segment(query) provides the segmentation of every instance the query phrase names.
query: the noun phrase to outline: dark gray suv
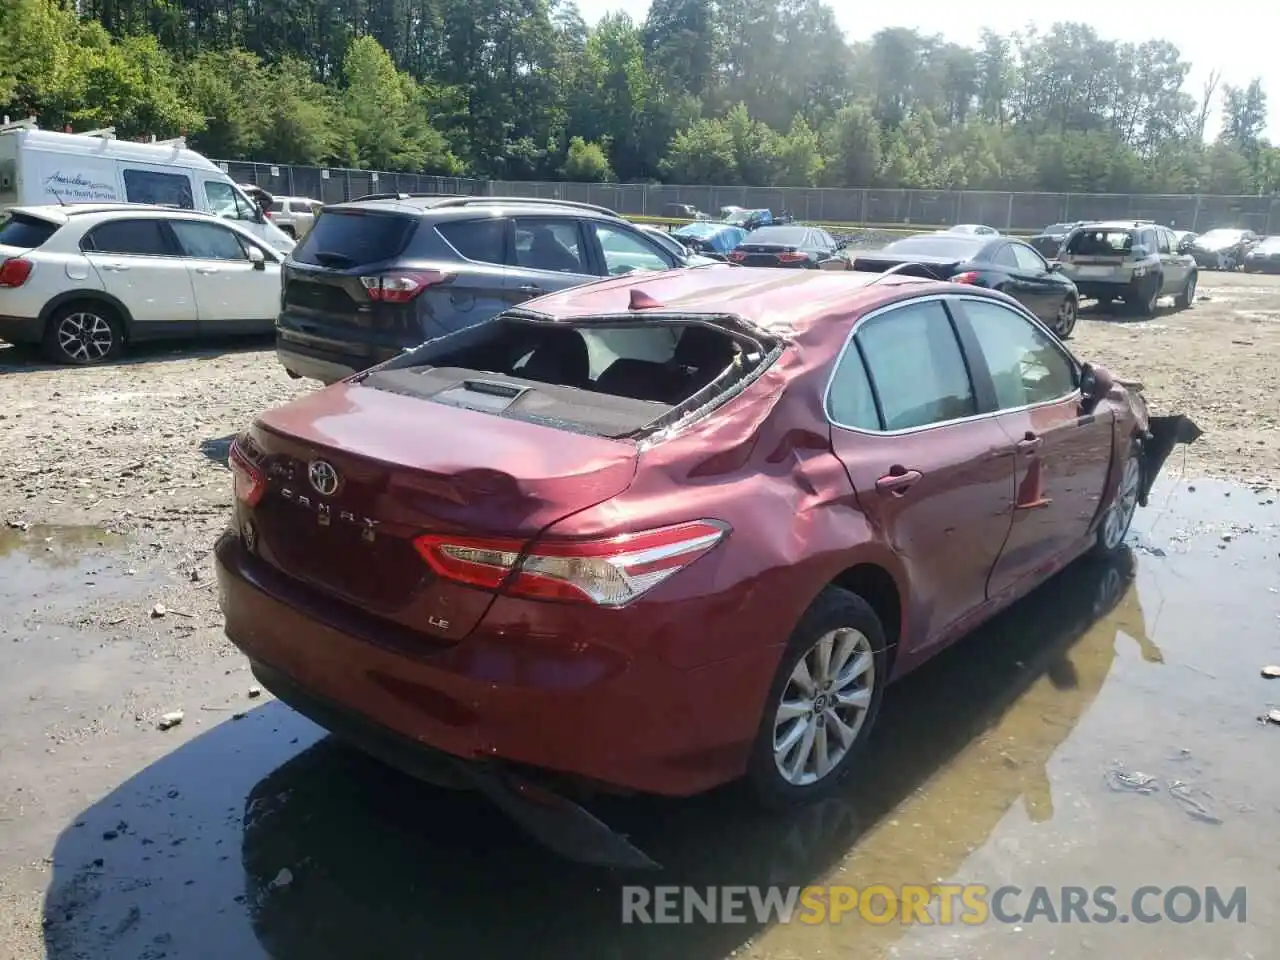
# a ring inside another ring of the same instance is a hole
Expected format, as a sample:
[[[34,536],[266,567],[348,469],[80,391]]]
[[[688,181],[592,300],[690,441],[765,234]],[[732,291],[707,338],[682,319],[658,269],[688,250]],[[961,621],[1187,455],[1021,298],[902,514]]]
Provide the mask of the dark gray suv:
[[[602,277],[642,270],[658,271],[695,265],[610,210],[592,205],[525,198],[462,197],[380,194],[325,207],[310,231],[286,261],[282,276],[282,308],[277,324],[277,356],[290,375],[334,382],[399,354],[404,349],[482,321],[522,301]]]

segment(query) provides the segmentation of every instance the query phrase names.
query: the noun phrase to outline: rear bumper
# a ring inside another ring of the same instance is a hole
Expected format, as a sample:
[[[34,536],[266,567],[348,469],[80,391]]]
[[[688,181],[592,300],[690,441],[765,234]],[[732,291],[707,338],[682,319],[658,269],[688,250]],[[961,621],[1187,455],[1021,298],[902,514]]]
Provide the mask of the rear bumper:
[[[653,652],[661,639],[628,629],[629,654],[615,637],[596,639],[530,630],[529,602],[498,597],[473,634],[453,646],[440,646],[423,634],[421,650],[392,647],[353,633],[344,614],[342,623],[305,588],[248,552],[239,536],[228,531],[215,546],[219,596],[229,639],[267,676],[280,677],[315,700],[390,732],[402,741],[465,761],[500,760],[548,772],[587,786],[675,796],[693,795],[742,776],[780,649],[764,645],[712,666],[686,670],[673,667]],[[351,619],[368,617],[355,610]]]
[[[0,316],[0,340],[12,343],[39,343],[43,334],[43,323],[39,317],[32,318],[5,316]]]
[[[280,345],[278,341],[277,346],[277,359],[290,374],[300,378],[317,380],[327,385],[340,381],[358,372],[362,367],[337,359],[328,359],[310,355],[310,350],[306,353]]]

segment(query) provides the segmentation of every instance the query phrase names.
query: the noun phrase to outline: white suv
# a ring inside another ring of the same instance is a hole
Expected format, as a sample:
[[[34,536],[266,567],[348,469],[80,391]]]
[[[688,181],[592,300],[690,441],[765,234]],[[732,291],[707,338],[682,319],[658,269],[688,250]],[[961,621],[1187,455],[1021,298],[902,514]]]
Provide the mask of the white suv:
[[[295,240],[303,238],[311,229],[319,212],[323,206],[322,202],[307,198],[274,196],[270,201],[267,214],[271,222]]]
[[[280,304],[282,256],[243,228],[212,215],[147,204],[87,204],[14,207],[0,221],[0,340],[40,345],[53,362],[88,366],[118,357],[126,342],[166,338],[272,332]]]

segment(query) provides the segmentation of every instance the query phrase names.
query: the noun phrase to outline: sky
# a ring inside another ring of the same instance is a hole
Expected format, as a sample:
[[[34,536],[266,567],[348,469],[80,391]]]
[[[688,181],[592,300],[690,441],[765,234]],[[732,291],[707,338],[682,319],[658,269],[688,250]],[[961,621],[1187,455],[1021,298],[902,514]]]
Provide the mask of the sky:
[[[1030,24],[1043,31],[1056,21],[1069,20],[1091,24],[1102,38],[1137,43],[1153,39],[1166,39],[1178,47],[1191,69],[1185,89],[1198,99],[1205,80],[1214,69],[1220,70],[1222,82],[1242,86],[1255,76],[1260,76],[1270,99],[1269,133],[1274,140],[1280,132],[1280,56],[1276,56],[1274,31],[1249,15],[1248,6],[1233,8],[1244,15],[1214,17],[1205,5],[1171,3],[1151,5],[1133,0],[1076,0],[1064,6],[1045,2],[1041,13],[1036,4],[1012,0],[987,0],[978,4],[958,5],[952,0],[912,0],[905,4],[829,1],[849,41],[865,40],[886,27],[905,27],[943,36],[948,41],[974,46],[985,26],[1005,35]],[[646,15],[650,0],[577,0],[584,19],[592,24],[608,12],[624,11],[638,21]],[[1211,133],[1218,130],[1217,103],[1210,124]]]

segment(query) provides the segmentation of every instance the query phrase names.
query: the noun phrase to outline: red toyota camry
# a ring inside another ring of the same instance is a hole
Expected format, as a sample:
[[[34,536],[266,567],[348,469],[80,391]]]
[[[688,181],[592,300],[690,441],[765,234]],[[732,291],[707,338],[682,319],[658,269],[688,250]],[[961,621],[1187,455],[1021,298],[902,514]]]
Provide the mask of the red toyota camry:
[[[1149,418],[1139,389],[1077,359],[1016,301],[993,291],[891,275],[710,267],[610,279],[545,297],[262,415],[231,447],[235,516],[216,548],[225,629],[267,689],[323,725],[422,777],[478,788],[549,843],[590,860],[611,856],[569,849],[609,833],[572,800],[590,789],[689,795],[744,776],[767,804],[799,802],[829,792],[855,764],[888,684],[1086,552],[1117,550],[1171,447],[1200,433],[1185,417]]]

